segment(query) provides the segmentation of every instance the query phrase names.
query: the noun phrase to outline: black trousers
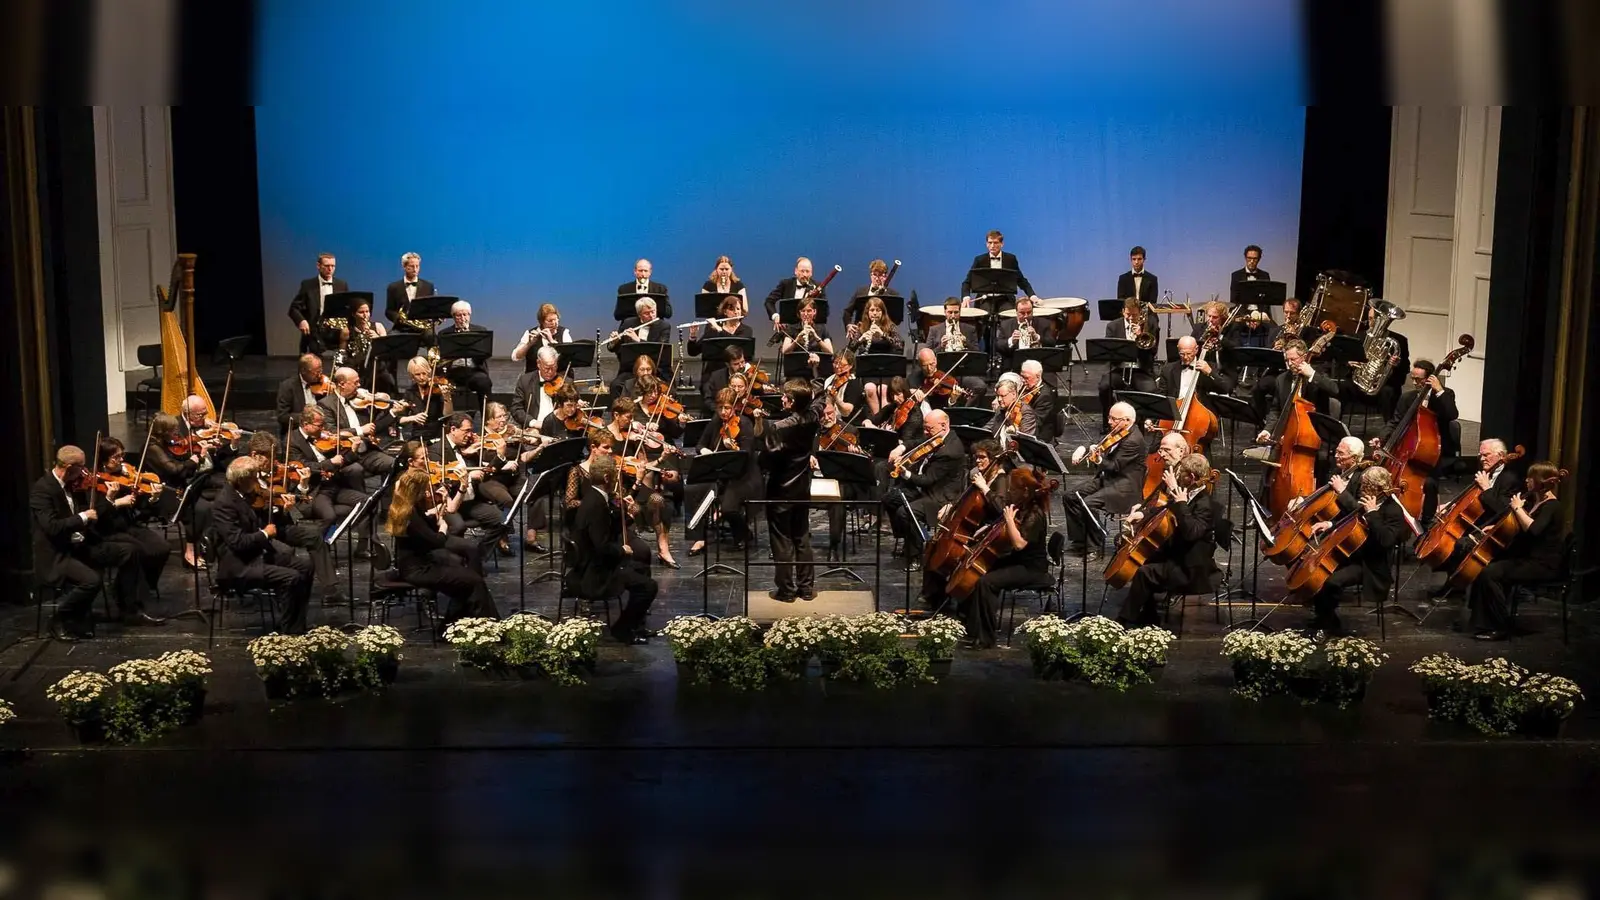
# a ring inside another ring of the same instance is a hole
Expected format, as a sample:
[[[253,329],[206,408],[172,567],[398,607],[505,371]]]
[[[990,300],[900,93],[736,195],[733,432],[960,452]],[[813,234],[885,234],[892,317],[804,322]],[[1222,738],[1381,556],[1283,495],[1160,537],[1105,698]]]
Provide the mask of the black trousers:
[[[403,580],[419,587],[444,594],[449,600],[443,618],[446,623],[470,616],[498,618],[499,614],[482,573],[481,556],[477,545],[462,538],[449,537],[444,548],[432,551],[427,557],[407,560],[399,569]]]
[[[1274,405],[1276,400],[1276,378],[1264,375],[1259,378],[1251,389],[1250,398],[1250,404],[1253,411],[1263,422]]]
[[[637,560],[630,564],[626,564],[609,579],[605,593],[606,598],[626,593],[626,599],[617,620],[612,627],[613,634],[620,640],[629,640],[643,630],[649,610],[657,595],[659,588],[656,581],[636,568]],[[634,556],[640,555],[635,549]]]
[[[162,572],[173,550],[163,535],[149,528],[134,526],[105,538],[108,542],[129,545],[133,550],[133,564],[142,575],[146,588],[151,591],[155,590]]]
[[[146,587],[142,573],[136,562],[133,545],[100,540],[89,540],[72,556],[58,563],[55,583],[59,590],[57,616],[63,619],[83,621],[90,616],[93,599],[100,590],[102,569],[114,568],[115,596],[120,610],[124,615],[143,610]]]
[[[996,642],[1000,593],[1006,589],[1049,587],[1053,585],[1047,569],[1038,569],[1016,564],[1001,564],[980,577],[973,593],[960,604],[958,610],[969,635],[978,647],[993,647]]]
[[[1470,586],[1468,604],[1471,611],[1471,625],[1475,630],[1505,632],[1511,630],[1512,620],[1509,599],[1510,589],[1518,585],[1546,582],[1557,576],[1550,566],[1538,560],[1512,558],[1492,561]]]
[[[1097,390],[1102,407],[1102,418],[1103,428],[1109,429],[1109,409],[1116,402],[1114,392],[1120,390],[1131,390],[1145,392],[1157,392],[1157,383],[1154,377],[1138,369],[1128,369],[1118,366],[1111,369],[1101,377],[1097,385]]]
[[[1155,601],[1158,594],[1185,591],[1193,579],[1178,560],[1157,560],[1146,563],[1139,568],[1130,584],[1118,618],[1125,622],[1134,622],[1140,625],[1152,625],[1160,623]]]
[[[1390,586],[1389,579],[1380,577],[1360,563],[1347,563],[1331,574],[1326,580],[1323,587],[1313,598],[1314,627],[1338,628],[1340,623],[1336,613],[1344,588],[1361,583],[1363,599],[1373,605],[1382,604]]]
[[[313,567],[309,561],[297,557],[287,544],[274,540],[270,551],[248,564],[236,584],[242,588],[263,587],[276,592],[283,598],[284,607],[279,626],[285,633],[296,634],[305,632],[308,602],[313,584]]]
[[[397,463],[394,457],[377,449],[369,449],[361,455],[357,463],[362,471],[363,477],[367,476],[386,477],[395,467]]]
[[[904,542],[905,555],[914,558],[921,557],[927,536],[937,526],[939,510],[944,501],[921,495],[916,488],[891,488],[884,501],[894,534]]]
[[[1096,487],[1098,481],[1090,480],[1083,483],[1083,487],[1091,488],[1085,493],[1081,487],[1076,490],[1083,494],[1084,503],[1095,513],[1126,514],[1138,499],[1121,490],[1112,490]],[[1064,515],[1071,548],[1080,552],[1087,543],[1088,527],[1086,523],[1087,516],[1073,491],[1064,491],[1062,495]]]
[[[814,555],[809,533],[809,503],[782,503],[767,507],[767,521],[772,552],[776,562],[774,579],[776,588],[780,594],[811,593],[814,583]]]
[[[330,549],[323,539],[328,521],[298,521],[281,530],[283,543],[293,548],[306,550],[313,569],[314,583],[321,584],[324,595],[333,595],[341,592]]]
[[[731,483],[718,489],[721,513],[736,541],[745,541],[750,538],[749,523],[743,503],[749,494],[741,486]],[[686,517],[691,517],[714,487],[709,484],[694,484],[686,486],[684,507]],[[705,540],[705,532],[711,517],[709,513],[691,528],[686,526],[686,539],[692,543]]]

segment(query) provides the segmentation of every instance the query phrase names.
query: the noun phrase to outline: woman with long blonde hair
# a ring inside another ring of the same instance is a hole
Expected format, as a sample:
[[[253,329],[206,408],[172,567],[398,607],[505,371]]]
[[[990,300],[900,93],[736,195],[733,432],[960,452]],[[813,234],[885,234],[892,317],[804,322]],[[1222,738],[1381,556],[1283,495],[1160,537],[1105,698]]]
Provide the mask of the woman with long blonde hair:
[[[499,617],[499,613],[490,595],[483,575],[478,546],[463,538],[448,535],[445,515],[459,499],[443,500],[433,492],[428,472],[408,468],[396,481],[386,521],[386,529],[394,541],[394,561],[402,579],[410,584],[444,594],[450,600],[442,619],[447,623],[469,616]]]
[[[702,292],[707,293],[738,294],[740,298],[739,316],[748,316],[748,293],[744,284],[735,273],[730,256],[724,255],[718,257],[710,274],[702,287]]]

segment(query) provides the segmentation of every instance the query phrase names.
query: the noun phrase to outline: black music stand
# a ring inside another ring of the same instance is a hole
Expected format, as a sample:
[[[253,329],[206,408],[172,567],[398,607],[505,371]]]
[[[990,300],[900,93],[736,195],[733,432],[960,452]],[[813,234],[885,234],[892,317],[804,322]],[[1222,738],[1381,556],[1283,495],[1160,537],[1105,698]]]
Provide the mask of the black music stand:
[[[1270,542],[1273,531],[1270,513],[1255,497],[1237,473],[1226,467],[1224,471],[1235,490],[1244,496],[1247,518],[1238,531],[1246,536],[1253,526],[1259,537],[1253,542],[1241,536],[1241,565],[1247,552],[1251,554],[1251,585],[1249,589],[1237,588],[1224,594],[1224,599],[1230,599],[1236,596],[1248,596],[1250,600],[1250,618],[1243,622],[1234,623],[1230,605],[1229,630],[1244,628],[1251,630],[1263,629],[1266,618],[1282,604],[1282,600],[1275,602],[1265,615],[1257,616],[1260,552],[1262,542]]]
[[[943,410],[949,418],[952,427],[961,426],[976,427],[987,430],[987,425],[993,418],[996,410],[987,407],[965,406],[948,406]]]
[[[721,496],[716,486],[720,482],[734,481],[744,476],[750,464],[749,453],[741,450],[702,453],[689,458],[688,468],[682,472],[685,485],[706,483],[713,485],[701,507],[693,512],[685,527],[694,527],[703,517],[721,513]],[[709,613],[709,576],[718,573],[743,576],[745,572],[733,566],[720,563],[721,542],[713,535],[707,546],[715,545],[714,560],[693,577],[703,580],[703,612]]]
[[[1106,322],[1112,322],[1122,318],[1124,306],[1124,300],[1116,298],[1102,299],[1095,301],[1100,320]]]
[[[1287,296],[1287,286],[1284,282],[1263,280],[1234,282],[1230,287],[1230,301],[1235,305],[1244,304],[1260,307],[1282,306]]]
[[[1146,431],[1151,431],[1155,422],[1166,420],[1176,422],[1178,415],[1176,401],[1166,395],[1132,390],[1113,391],[1116,400],[1129,403],[1135,410],[1135,421],[1141,423]]]
[[[630,342],[619,345],[617,352],[619,372],[626,373],[632,372],[638,358],[642,356],[651,357],[656,364],[656,372],[671,372],[674,360],[673,350],[671,343],[653,342]]]
[[[1138,369],[1140,364],[1140,352],[1134,340],[1119,338],[1091,338],[1086,340],[1086,361],[1092,363],[1106,363],[1109,371],[1120,367],[1125,371]],[[1109,410],[1102,410],[1102,417],[1108,415]],[[1125,376],[1124,383],[1131,383]]]
[[[461,299],[457,296],[449,295],[431,295],[424,297],[418,297],[412,301],[407,311],[407,317],[415,321],[430,320],[445,320],[451,318],[451,307]]]
[[[337,318],[349,319],[356,305],[360,302],[367,302],[370,310],[373,299],[373,293],[369,291],[347,291],[330,293],[323,299],[322,312],[322,320]]]
[[[890,379],[894,377],[906,377],[908,370],[908,360],[904,355],[881,353],[868,353],[857,356],[855,373],[864,380],[869,378],[880,379]]]
[[[994,268],[983,266],[969,269],[967,280],[969,295],[976,306],[982,298],[991,298],[1010,297],[1013,303],[1019,289],[1020,271],[1016,269]],[[999,309],[989,308],[990,313],[998,313]]]
[[[1335,379],[1341,381],[1350,381],[1351,368],[1347,363],[1356,362],[1364,362],[1366,358],[1364,339],[1353,335],[1335,334],[1317,361],[1326,362]]]
[[[421,349],[424,335],[416,332],[399,332],[371,339],[370,362],[375,365],[379,361],[397,362],[403,360],[408,361],[418,355]]]
[[[572,368],[581,369],[596,366],[596,376],[600,375],[597,364],[596,342],[589,340],[576,340],[551,345],[557,351],[558,357],[557,366],[559,372],[565,372]]]
[[[672,312],[667,292],[631,292],[618,295],[613,312],[613,319],[619,322],[623,320],[638,315],[635,306],[639,299],[648,298],[656,303],[658,319],[670,320]]]
[[[377,487],[354,506],[346,516],[326,529],[321,539],[328,551],[332,554],[339,539],[343,537],[346,541],[347,575],[347,593],[349,624],[353,626],[355,619],[355,607],[357,600],[354,590],[355,551],[354,542],[355,529],[375,513],[380,504],[381,497],[390,489],[402,470],[401,466],[395,465]]]
[[[1268,377],[1286,369],[1283,352],[1272,348],[1243,347],[1223,348],[1225,362],[1241,373],[1241,380],[1246,369],[1258,369],[1257,379]]]
[[[755,342],[753,337],[748,337],[727,335],[705,338],[700,343],[700,355],[703,360],[714,362],[726,362],[728,348],[736,346],[743,350],[745,360],[755,361]]]
[[[783,379],[798,378],[805,378],[809,380],[819,380],[825,376],[819,373],[832,373],[833,354],[818,351],[815,355],[820,359],[814,371],[809,361],[809,354],[804,352],[791,352],[783,355],[781,373]]]
[[[694,319],[708,319],[721,317],[720,305],[728,297],[743,297],[739,294],[735,293],[702,292],[695,295],[694,300]]]
[[[1091,547],[1104,547],[1107,534],[1093,511],[1087,504],[1081,492],[1073,490],[1072,495],[1083,518],[1085,529],[1085,541],[1081,561],[1080,585],[1081,595],[1080,612],[1064,617],[1067,622],[1076,621],[1087,616],[1087,577]],[[1065,604],[1063,600],[1062,611],[1065,612]],[[1104,602],[1104,593],[1102,599],[1102,607]]]
[[[891,429],[865,427],[857,429],[857,441],[875,459],[887,460],[893,451],[899,444],[898,432]]]
[[[937,353],[938,367],[948,375],[958,377],[986,377],[989,365],[989,354],[976,351],[947,351]]]
[[[1022,434],[1012,434],[1019,457],[1025,462],[1040,470],[1065,473],[1068,467],[1054,446],[1030,435]]]
[[[959,437],[965,449],[969,452],[976,442],[995,438],[995,432],[986,427],[967,425],[952,425],[950,430]]]
[[[800,325],[799,308],[800,300],[789,298],[778,300],[779,325]],[[816,309],[816,323],[824,323],[828,320],[829,302],[824,298],[819,296],[811,299]]]
[[[813,454],[823,478],[834,479],[842,486],[848,484],[871,489],[876,485],[876,475],[873,458],[852,452],[818,450]],[[837,573],[846,575],[865,585],[866,580],[848,567],[838,566],[824,571],[817,577],[826,577]],[[847,552],[845,546],[841,545],[841,553]],[[841,500],[845,499],[841,490]]]
[[[503,518],[502,525],[508,525],[513,515],[521,514],[519,536],[519,612],[526,608],[526,505],[534,497],[557,481],[559,476],[581,461],[588,449],[588,442],[584,436],[561,440],[547,445],[524,468],[524,486]],[[552,565],[534,578],[534,583],[561,578],[565,567],[565,540],[559,546],[553,538],[547,556]],[[549,527],[553,533],[557,519],[554,504],[554,489],[546,493]]]
[[[203,486],[214,470],[207,470],[195,474],[184,488],[179,504],[167,524],[179,526],[180,533],[186,532],[193,547],[196,558],[200,558],[203,544],[203,536],[196,533],[198,520],[197,503],[203,490]],[[166,618],[174,619],[192,614],[210,627],[211,621],[207,612],[200,605],[200,567],[195,565],[192,569],[192,608]],[[217,560],[206,560],[208,565],[217,565]],[[208,647],[212,637],[208,636]]]

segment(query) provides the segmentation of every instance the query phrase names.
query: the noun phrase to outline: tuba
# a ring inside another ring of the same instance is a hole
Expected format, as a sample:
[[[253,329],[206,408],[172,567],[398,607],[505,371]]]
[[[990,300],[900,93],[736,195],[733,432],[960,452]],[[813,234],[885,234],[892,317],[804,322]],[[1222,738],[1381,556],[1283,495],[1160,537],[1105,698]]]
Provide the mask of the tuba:
[[[1406,318],[1405,310],[1392,303],[1381,299],[1373,299],[1370,306],[1374,316],[1364,339],[1365,361],[1351,363],[1354,369],[1352,380],[1361,391],[1370,396],[1378,394],[1390,375],[1394,365],[1392,359],[1398,352],[1399,347],[1395,339],[1386,334],[1394,322]]]

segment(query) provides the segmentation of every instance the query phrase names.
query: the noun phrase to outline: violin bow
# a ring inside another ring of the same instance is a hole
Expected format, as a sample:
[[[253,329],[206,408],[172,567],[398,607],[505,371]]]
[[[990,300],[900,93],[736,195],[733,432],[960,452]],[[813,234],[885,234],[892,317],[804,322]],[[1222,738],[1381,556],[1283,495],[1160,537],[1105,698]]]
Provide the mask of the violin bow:
[[[135,479],[136,485],[142,475],[153,436],[153,416],[147,429],[147,435],[140,457],[141,461],[139,466],[136,471]]]

